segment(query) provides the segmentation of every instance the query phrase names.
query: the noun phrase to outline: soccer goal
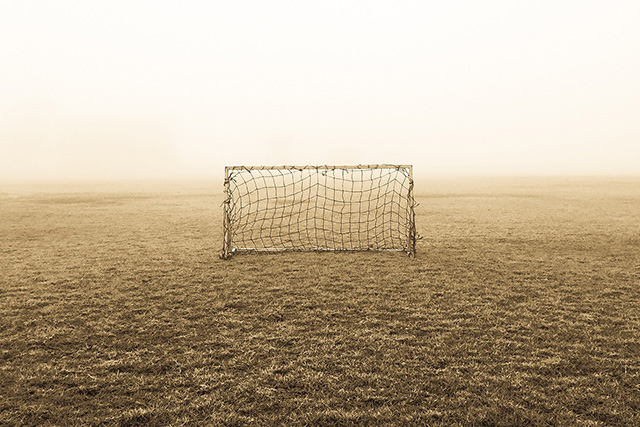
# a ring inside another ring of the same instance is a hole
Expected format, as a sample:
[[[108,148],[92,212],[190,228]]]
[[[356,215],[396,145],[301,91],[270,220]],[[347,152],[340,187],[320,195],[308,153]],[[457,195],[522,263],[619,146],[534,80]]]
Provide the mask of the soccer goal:
[[[360,165],[356,166],[304,166],[256,167],[234,166],[225,168],[225,200],[223,204],[223,243],[222,258],[228,258],[237,251],[403,251],[414,257],[416,249],[415,204],[413,193],[413,174],[411,165]]]

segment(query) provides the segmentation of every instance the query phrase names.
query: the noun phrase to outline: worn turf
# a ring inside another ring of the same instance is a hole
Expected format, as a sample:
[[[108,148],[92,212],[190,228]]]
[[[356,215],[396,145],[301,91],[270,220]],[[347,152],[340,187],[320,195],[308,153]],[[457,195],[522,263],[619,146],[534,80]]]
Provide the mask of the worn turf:
[[[640,179],[627,178],[429,179],[418,182],[418,231],[422,235],[416,260],[394,253],[304,253],[236,256],[227,262],[217,259],[221,245],[220,183],[187,183],[138,189],[124,186],[67,188],[0,186],[0,425],[200,425],[640,425]]]

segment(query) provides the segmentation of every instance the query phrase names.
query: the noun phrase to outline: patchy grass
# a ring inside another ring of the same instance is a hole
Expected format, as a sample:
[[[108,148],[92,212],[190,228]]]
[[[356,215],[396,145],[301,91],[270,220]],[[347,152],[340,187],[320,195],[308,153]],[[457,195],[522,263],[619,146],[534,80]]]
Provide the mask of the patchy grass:
[[[107,425],[173,424],[264,425],[640,425],[640,181],[636,179],[492,179],[418,182],[418,228],[423,237],[416,260],[394,253],[307,253],[236,256],[229,261],[219,260],[221,214],[219,190],[195,185],[173,186],[170,191],[20,192],[0,187],[0,424]]]

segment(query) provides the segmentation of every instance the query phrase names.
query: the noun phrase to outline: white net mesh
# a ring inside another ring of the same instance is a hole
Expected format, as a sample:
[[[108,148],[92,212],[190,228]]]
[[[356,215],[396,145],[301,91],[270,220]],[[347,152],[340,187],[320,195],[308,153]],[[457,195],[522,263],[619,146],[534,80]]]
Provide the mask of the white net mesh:
[[[412,195],[413,183],[410,166],[350,167],[335,167],[227,168],[225,215],[225,245],[222,253],[225,258],[235,250],[261,251],[290,250],[402,250],[411,253],[415,251],[414,203]]]

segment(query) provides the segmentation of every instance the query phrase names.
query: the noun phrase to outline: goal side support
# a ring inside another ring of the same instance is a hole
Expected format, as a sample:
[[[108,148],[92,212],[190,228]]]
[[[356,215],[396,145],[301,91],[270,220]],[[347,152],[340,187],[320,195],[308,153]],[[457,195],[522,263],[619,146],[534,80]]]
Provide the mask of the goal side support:
[[[231,199],[230,184],[229,167],[225,167],[224,194],[225,198],[223,204],[223,246],[221,258],[226,259],[230,258],[232,251],[232,238],[231,221],[230,217],[231,213]]]
[[[408,253],[410,257],[415,257],[416,253],[416,246],[417,234],[415,220],[415,210],[416,204],[414,196],[414,188],[413,169],[412,165],[408,165],[409,173],[409,188],[408,192],[409,214],[409,220],[407,248]]]

